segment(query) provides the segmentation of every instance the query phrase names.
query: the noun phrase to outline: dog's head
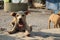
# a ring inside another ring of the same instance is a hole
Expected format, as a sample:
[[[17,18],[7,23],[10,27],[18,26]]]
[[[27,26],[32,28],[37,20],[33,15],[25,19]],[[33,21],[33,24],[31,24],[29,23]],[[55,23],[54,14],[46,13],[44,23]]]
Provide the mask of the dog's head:
[[[20,27],[24,25],[25,25],[26,17],[27,14],[28,16],[29,12],[30,11],[26,11],[22,13],[18,13],[12,12],[11,15],[12,16],[14,17],[14,20],[15,18]]]

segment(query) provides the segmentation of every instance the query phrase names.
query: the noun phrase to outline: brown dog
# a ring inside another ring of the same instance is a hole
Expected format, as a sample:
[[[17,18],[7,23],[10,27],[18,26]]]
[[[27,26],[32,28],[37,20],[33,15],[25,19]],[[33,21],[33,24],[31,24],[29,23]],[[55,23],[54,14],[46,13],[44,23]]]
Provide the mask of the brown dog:
[[[60,12],[57,13],[59,14],[51,14],[51,15],[48,20],[48,27],[50,30],[50,22],[53,22],[54,24],[54,28],[58,28],[58,24],[60,29]]]
[[[32,27],[27,25],[26,20],[26,15],[30,12],[28,11],[20,13],[18,13],[13,12],[12,11],[11,16],[15,17],[14,18],[12,22],[12,26],[15,27],[10,31],[7,33],[11,34],[15,33],[21,31],[19,32],[24,32],[28,35],[26,36],[29,36],[31,31],[32,31]]]

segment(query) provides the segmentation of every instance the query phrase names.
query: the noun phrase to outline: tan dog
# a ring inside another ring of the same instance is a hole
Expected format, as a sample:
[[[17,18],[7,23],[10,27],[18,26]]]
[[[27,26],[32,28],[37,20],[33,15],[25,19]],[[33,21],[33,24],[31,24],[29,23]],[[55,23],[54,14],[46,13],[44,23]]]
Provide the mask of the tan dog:
[[[26,15],[30,12],[28,11],[20,13],[18,13],[13,12],[12,11],[11,16],[15,17],[14,18],[12,22],[12,26],[15,27],[10,31],[7,33],[12,34],[20,31],[21,32],[25,32],[27,36],[29,36],[31,31],[32,31],[32,27],[27,25],[26,20]]]
[[[34,7],[39,8],[44,8],[42,7],[46,6],[40,3],[33,3],[34,5]]]
[[[58,28],[58,25],[60,29],[60,12],[57,13],[59,14],[51,14],[51,15],[48,20],[48,27],[50,30],[50,22],[53,22],[54,24],[54,28]]]

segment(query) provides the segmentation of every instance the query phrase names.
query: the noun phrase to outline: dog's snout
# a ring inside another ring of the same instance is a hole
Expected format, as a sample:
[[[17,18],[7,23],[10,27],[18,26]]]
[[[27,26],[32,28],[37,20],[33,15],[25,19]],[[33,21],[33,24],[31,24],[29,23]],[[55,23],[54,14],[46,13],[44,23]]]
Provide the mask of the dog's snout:
[[[22,20],[22,18],[18,19],[21,20]]]

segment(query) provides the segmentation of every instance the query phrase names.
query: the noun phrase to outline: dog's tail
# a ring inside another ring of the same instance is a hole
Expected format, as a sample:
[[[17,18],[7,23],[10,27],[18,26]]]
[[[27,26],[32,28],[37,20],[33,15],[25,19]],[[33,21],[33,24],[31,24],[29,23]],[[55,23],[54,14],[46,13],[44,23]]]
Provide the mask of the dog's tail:
[[[48,29],[50,29],[50,26],[51,20],[48,20]]]

